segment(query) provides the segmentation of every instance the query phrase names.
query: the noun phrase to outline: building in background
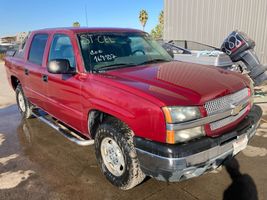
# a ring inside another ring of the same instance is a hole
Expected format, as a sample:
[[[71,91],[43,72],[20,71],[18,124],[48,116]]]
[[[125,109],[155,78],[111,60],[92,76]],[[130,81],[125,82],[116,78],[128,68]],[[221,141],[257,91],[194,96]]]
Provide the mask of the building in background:
[[[164,35],[163,33],[164,40],[187,40],[196,41],[214,46],[219,47],[230,32],[237,29],[246,33],[256,42],[256,52],[261,62],[267,64],[267,1],[265,0],[208,0],[164,0]]]
[[[19,32],[21,33],[17,33],[16,38],[16,42],[17,44],[21,44],[25,39],[29,33],[27,32]]]
[[[6,36],[8,37],[4,37],[0,38],[0,44],[3,45],[11,45],[15,43],[16,41],[16,36]]]

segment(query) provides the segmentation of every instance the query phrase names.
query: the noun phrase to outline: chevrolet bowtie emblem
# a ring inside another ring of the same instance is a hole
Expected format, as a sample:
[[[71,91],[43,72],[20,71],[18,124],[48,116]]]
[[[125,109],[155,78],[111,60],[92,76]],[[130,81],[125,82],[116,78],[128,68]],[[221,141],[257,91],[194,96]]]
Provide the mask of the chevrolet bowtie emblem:
[[[238,106],[234,106],[232,110],[231,115],[235,115],[239,114],[243,107],[243,105],[236,105]]]

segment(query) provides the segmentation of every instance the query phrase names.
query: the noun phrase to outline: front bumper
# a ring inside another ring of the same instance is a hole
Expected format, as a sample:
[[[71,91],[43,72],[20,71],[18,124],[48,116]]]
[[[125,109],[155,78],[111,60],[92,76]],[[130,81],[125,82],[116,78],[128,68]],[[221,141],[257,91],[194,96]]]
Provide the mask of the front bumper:
[[[207,137],[200,138],[184,144],[178,144],[174,145],[158,143],[138,137],[134,137],[134,141],[139,161],[143,172],[147,175],[155,178],[159,180],[172,182],[186,179],[198,176],[209,170],[215,169],[222,164],[225,159],[233,156],[234,149],[233,144],[243,137],[247,137],[249,141],[255,133],[260,121],[263,112],[259,106],[254,105],[249,113],[241,123],[232,131],[215,138]]]

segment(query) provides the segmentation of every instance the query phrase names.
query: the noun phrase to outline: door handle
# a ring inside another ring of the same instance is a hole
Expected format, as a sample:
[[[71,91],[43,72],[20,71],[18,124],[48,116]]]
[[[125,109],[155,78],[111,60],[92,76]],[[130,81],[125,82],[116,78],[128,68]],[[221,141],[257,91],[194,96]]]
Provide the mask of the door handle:
[[[48,75],[42,75],[42,79],[44,82],[48,82]]]
[[[25,68],[24,70],[24,74],[28,76],[29,74],[29,70]]]

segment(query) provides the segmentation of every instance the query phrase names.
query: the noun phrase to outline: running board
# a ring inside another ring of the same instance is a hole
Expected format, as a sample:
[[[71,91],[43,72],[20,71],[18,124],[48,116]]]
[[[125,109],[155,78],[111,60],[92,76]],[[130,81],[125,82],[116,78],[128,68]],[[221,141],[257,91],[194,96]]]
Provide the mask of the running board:
[[[93,139],[85,139],[83,138],[73,131],[69,130],[67,127],[60,123],[46,117],[46,115],[49,116],[49,115],[43,112],[44,113],[41,113],[37,111],[32,113],[36,118],[48,125],[54,129],[59,133],[70,141],[80,146],[87,146],[95,144]]]

